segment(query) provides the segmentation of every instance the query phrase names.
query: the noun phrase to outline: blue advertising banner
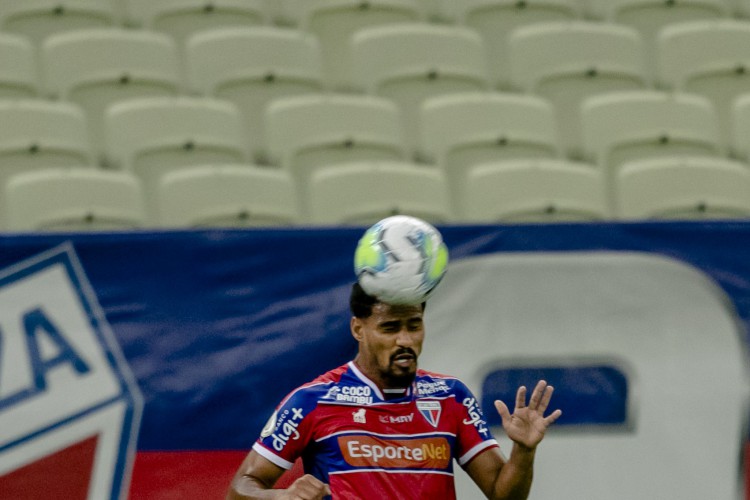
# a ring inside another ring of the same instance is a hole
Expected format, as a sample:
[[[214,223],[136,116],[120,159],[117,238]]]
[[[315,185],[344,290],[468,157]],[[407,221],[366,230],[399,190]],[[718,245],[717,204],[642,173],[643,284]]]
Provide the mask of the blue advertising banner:
[[[353,251],[364,228],[299,228],[291,229],[221,230],[81,234],[7,235],[0,238],[0,269],[9,268],[64,244],[69,246],[96,298],[144,401],[137,441],[137,452],[247,451],[281,398],[300,384],[353,358],[357,347],[349,332],[348,294],[354,278],[352,266]],[[453,263],[484,255],[519,253],[632,252],[666,256],[696,268],[715,282],[729,297],[742,326],[745,345],[750,339],[750,222],[679,222],[671,223],[522,225],[514,226],[440,226]],[[487,379],[487,392],[498,395],[498,387],[507,386],[508,374],[494,373]],[[612,412],[602,411],[605,419],[623,420],[623,399],[614,397]],[[620,393],[627,394],[627,381],[609,367],[596,366],[605,372],[615,374]],[[585,402],[597,396],[570,393],[568,399]],[[156,494],[131,494],[131,498],[164,498]],[[588,412],[580,418],[588,424],[597,417]],[[0,343],[0,364],[12,363],[4,357]],[[4,373],[0,366],[0,396]]]

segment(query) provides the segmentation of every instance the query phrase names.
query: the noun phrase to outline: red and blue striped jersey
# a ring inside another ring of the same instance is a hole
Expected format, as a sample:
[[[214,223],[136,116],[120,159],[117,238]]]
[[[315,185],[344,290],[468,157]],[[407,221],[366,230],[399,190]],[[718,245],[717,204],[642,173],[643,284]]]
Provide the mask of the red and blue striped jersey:
[[[305,471],[330,484],[333,498],[455,498],[453,460],[463,467],[481,452],[498,445],[489,430],[477,400],[463,383],[455,378],[418,369],[414,384],[402,396],[386,398],[380,389],[359,370],[352,361],[296,389],[285,398],[268,421],[253,449],[280,467],[290,469],[297,458],[302,457]]]

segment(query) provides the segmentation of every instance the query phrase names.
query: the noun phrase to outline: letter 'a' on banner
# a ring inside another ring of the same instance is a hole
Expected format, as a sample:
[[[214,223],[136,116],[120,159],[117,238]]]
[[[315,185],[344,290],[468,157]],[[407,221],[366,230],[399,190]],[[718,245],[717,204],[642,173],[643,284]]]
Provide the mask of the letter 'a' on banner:
[[[135,381],[71,245],[64,244],[49,251],[0,271],[0,491],[3,498],[63,498],[75,500],[125,499],[127,495],[143,403]]]

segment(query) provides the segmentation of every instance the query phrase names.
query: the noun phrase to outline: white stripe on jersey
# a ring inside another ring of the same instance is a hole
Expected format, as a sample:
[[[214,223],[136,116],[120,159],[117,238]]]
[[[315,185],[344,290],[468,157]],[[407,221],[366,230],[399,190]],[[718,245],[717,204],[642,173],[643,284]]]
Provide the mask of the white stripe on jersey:
[[[364,375],[356,366],[352,360],[348,364],[349,368],[354,374],[358,378],[367,385],[373,390],[380,400],[384,400],[386,399],[380,390],[377,385]]]
[[[319,442],[332,437],[340,435],[367,435],[390,439],[397,439],[401,438],[406,439],[424,437],[445,436],[456,437],[456,434],[447,432],[435,432],[411,434],[391,434],[377,433],[364,430],[347,430],[332,433],[317,439],[314,441]]]
[[[290,470],[294,464],[282,458],[275,454],[256,442],[252,447],[253,450],[276,465],[287,470]]]
[[[499,446],[497,441],[494,439],[488,439],[490,440],[483,441],[476,445],[459,458],[458,461],[459,465],[463,466],[465,464],[469,461],[480,452],[489,447],[495,445]]]

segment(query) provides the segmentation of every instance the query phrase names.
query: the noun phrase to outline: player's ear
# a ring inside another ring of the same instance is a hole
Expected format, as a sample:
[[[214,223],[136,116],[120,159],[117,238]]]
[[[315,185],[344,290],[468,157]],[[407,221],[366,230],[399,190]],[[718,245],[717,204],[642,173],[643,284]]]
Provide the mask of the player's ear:
[[[358,341],[362,341],[362,329],[363,325],[361,319],[354,316],[351,317],[350,324],[350,329],[353,337]]]

